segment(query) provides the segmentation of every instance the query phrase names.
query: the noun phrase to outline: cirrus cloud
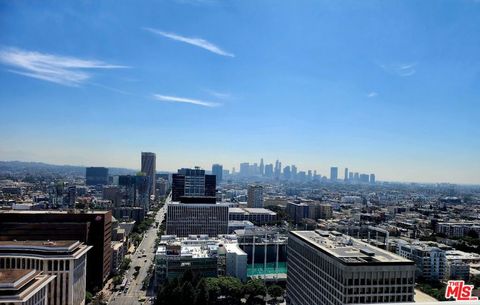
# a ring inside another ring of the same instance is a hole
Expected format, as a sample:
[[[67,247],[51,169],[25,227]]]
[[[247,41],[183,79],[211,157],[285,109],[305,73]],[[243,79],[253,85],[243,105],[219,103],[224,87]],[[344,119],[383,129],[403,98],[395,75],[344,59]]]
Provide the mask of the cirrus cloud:
[[[164,102],[183,103],[191,104],[206,107],[216,107],[221,105],[222,104],[202,100],[189,98],[173,96],[164,95],[158,94],[154,94],[153,97],[158,101]]]
[[[28,51],[16,48],[5,48],[0,50],[0,63],[11,67],[8,71],[14,73],[63,85],[72,86],[77,86],[83,83],[92,77],[91,69],[108,69],[129,68],[126,66],[108,64],[102,61],[81,59],[80,58],[43,53],[35,51]]]

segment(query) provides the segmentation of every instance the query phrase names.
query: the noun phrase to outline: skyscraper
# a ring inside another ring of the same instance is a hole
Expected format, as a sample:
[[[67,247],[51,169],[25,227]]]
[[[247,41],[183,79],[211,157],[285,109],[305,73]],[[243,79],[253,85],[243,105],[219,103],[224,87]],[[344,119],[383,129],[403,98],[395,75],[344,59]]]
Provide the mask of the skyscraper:
[[[216,183],[218,184],[222,181],[223,177],[223,166],[219,164],[213,164],[212,167],[212,174],[216,176]]]
[[[156,157],[155,153],[149,152],[142,152],[141,155],[141,172],[145,173],[148,178],[149,184],[149,195],[155,195],[156,185],[155,186],[156,179],[155,175],[156,173]]]
[[[99,185],[104,185],[108,184],[108,168],[102,167],[87,167],[86,170],[86,185],[90,186]]]
[[[250,172],[250,164],[247,162],[242,162],[244,163],[240,163],[240,170],[239,174],[244,177],[249,176]]]
[[[297,167],[294,165],[292,165],[291,168],[291,177],[294,181],[297,177]]]
[[[370,174],[370,182],[371,184],[375,184],[376,180],[375,174]]]
[[[338,179],[338,167],[331,167],[330,172],[330,180],[333,181],[337,181]]]
[[[273,177],[273,164],[269,164],[265,165],[265,174],[264,174],[265,176],[270,178]]]
[[[280,178],[281,172],[281,167],[282,165],[280,161],[278,160],[276,160],[274,172],[274,175],[276,179]]]
[[[349,173],[348,168],[345,168],[344,175],[344,181],[348,181],[349,176],[348,175]]]
[[[264,165],[264,161],[262,157],[261,159],[259,168],[260,172],[260,175],[263,176],[265,171]]]
[[[290,180],[291,178],[291,173],[290,166],[286,166],[285,168],[284,166],[283,173],[283,178],[286,180]]]
[[[248,188],[248,193],[247,206],[251,208],[263,208],[263,186],[259,185],[250,185]]]

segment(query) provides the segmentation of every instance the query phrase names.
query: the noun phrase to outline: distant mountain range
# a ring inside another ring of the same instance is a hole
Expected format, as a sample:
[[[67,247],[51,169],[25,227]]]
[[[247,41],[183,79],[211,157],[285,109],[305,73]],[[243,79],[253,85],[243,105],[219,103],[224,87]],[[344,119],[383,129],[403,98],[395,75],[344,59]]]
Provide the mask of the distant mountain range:
[[[4,173],[21,174],[21,173],[28,174],[57,173],[55,174],[69,175],[80,176],[85,175],[86,166],[60,165],[56,165],[39,162],[8,161],[0,161],[0,173]],[[109,174],[113,175],[134,174],[139,170],[128,169],[124,168],[109,168]]]

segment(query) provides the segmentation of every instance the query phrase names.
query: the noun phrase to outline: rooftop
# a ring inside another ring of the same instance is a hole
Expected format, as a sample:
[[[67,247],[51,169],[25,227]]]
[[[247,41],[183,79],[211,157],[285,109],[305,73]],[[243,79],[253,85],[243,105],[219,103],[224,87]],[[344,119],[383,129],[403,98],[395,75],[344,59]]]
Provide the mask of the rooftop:
[[[318,249],[336,258],[345,264],[372,264],[376,263],[387,264],[413,264],[413,262],[400,256],[368,244],[352,237],[333,231],[326,231],[316,230],[314,231],[292,231],[291,234],[307,242]]]
[[[79,241],[66,240],[60,241],[40,241],[34,240],[36,241],[0,241],[0,249],[26,249],[31,250],[56,251],[54,252],[61,251],[71,251],[80,245]]]
[[[0,290],[17,289],[21,287],[24,283],[32,278],[37,272],[33,269],[8,269],[0,271]]]

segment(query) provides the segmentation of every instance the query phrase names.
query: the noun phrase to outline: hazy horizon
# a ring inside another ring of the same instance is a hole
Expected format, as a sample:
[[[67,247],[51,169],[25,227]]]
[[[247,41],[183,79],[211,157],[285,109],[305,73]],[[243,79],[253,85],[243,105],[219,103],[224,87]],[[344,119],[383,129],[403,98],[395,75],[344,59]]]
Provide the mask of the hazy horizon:
[[[282,162],[282,167],[294,164],[301,170],[311,169],[329,177],[329,166],[339,166],[339,177],[343,177],[343,168],[362,173],[374,173],[380,181],[480,184],[480,34],[480,2],[475,0],[419,1],[334,1],[330,0],[295,2],[258,1],[172,0],[138,5],[116,1],[89,2],[57,1],[5,1],[0,3],[0,106],[4,115],[0,125],[0,159],[76,165],[139,168],[141,150],[157,153],[157,169],[173,171],[180,167],[201,166],[209,170],[213,162],[223,164],[225,169],[239,168],[240,162]]]

